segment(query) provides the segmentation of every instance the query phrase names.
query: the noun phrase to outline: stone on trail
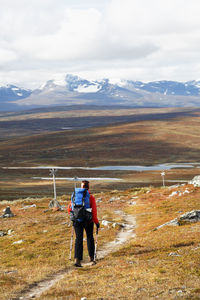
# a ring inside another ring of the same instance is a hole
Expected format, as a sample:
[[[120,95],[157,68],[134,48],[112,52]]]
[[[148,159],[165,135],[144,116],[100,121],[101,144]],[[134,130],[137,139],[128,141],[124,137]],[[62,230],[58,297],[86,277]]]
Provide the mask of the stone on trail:
[[[123,228],[122,224],[118,223],[113,223],[112,226],[112,228],[114,228],[118,229]]]
[[[1,217],[1,218],[5,218],[14,217],[14,215],[11,210],[9,206],[5,208],[2,216]]]
[[[106,220],[102,220],[102,225],[107,226],[108,226],[110,222]]]

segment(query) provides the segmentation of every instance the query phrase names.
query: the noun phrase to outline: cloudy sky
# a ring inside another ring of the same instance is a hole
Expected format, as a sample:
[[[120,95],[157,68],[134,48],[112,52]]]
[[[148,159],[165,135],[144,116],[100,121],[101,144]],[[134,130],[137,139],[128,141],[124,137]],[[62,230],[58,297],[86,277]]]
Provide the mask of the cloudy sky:
[[[200,78],[200,0],[170,0],[164,1],[156,0],[18,0],[0,0],[0,84],[12,83],[25,87],[38,87],[47,80],[56,78],[58,82],[67,74],[74,74],[89,79],[110,78],[114,81],[120,79],[128,79],[145,81],[164,80],[171,80],[186,81]]]

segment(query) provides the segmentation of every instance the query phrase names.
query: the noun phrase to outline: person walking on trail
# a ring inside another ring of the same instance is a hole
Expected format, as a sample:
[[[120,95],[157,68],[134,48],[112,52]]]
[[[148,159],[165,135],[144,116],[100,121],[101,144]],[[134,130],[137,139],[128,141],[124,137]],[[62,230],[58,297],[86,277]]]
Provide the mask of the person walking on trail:
[[[75,267],[82,267],[81,262],[83,258],[83,237],[84,229],[86,232],[88,253],[91,261],[94,265],[96,263],[95,258],[95,246],[93,232],[95,223],[98,231],[100,226],[97,215],[97,210],[95,198],[89,191],[89,181],[85,180],[81,184],[81,188],[75,188],[75,191],[72,193],[71,202],[68,207],[68,212],[72,221],[76,237],[75,242],[75,255],[74,253],[75,261]]]

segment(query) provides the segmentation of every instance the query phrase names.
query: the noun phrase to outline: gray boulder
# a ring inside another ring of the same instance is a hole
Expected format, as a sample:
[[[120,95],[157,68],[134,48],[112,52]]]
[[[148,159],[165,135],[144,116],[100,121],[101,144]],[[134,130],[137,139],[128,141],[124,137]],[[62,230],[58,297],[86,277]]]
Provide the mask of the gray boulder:
[[[159,229],[165,226],[180,226],[186,223],[191,223],[200,221],[200,210],[195,210],[188,212],[182,215],[178,218],[176,218],[166,223],[159,226],[154,229],[155,230]]]
[[[0,231],[0,237],[2,237],[6,235],[7,235],[7,233],[3,231]]]
[[[194,185],[196,187],[200,187],[200,175],[196,176],[190,181],[187,183]]]
[[[179,224],[177,217],[176,219],[174,219],[157,227],[153,230],[157,230],[165,226],[178,226]]]
[[[11,210],[9,206],[5,208],[2,216],[1,217],[1,218],[5,218],[14,217],[14,215]]]
[[[180,221],[191,222],[196,222],[200,221],[200,210],[194,210],[189,212],[188,212],[180,216],[179,221],[180,224],[182,222]]]

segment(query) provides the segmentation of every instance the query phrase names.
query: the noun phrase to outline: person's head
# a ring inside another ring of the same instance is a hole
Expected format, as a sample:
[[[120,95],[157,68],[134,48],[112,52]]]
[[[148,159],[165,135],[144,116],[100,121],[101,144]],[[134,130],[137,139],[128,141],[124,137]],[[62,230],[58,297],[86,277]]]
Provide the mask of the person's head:
[[[85,180],[83,180],[81,184],[81,188],[89,189],[89,181]]]

